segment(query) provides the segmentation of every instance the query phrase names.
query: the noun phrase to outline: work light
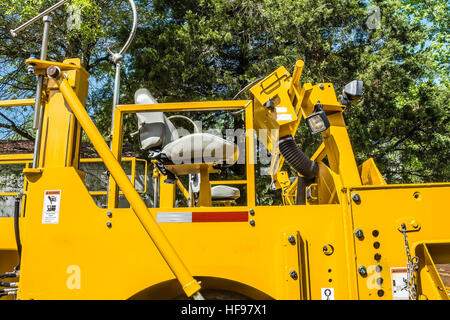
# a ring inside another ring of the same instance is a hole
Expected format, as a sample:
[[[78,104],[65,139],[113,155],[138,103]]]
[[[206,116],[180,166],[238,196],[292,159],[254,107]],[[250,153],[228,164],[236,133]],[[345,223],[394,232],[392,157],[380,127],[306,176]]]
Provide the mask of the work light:
[[[330,127],[330,124],[328,119],[325,113],[322,108],[322,106],[319,102],[314,108],[314,113],[306,118],[306,122],[310,131],[312,134],[316,134],[322,132],[326,130]]]

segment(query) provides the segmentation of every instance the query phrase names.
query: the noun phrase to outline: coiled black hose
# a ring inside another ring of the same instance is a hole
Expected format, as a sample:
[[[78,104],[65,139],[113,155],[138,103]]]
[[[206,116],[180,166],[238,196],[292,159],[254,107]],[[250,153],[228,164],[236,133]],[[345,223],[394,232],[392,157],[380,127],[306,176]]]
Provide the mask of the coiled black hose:
[[[309,159],[300,149],[295,142],[292,136],[287,136],[279,139],[279,148],[280,152],[288,163],[298,172],[303,176],[308,179],[312,179],[316,177],[319,171],[319,167],[317,163]]]
[[[287,162],[299,173],[304,177],[298,177],[297,186],[297,199],[296,204],[300,205],[304,205],[306,202],[305,195],[306,187],[312,183],[317,175],[319,171],[319,167],[317,163],[309,159],[300,149],[295,142],[292,136],[287,136],[279,139],[279,148],[280,152]]]

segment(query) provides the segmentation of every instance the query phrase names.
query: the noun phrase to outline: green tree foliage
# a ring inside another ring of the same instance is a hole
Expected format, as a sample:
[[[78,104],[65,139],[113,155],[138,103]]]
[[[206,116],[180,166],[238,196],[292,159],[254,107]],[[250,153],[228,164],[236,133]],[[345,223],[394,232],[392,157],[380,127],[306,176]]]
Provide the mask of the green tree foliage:
[[[346,83],[354,79],[362,79],[365,83],[364,97],[359,103],[346,109],[345,116],[358,164],[372,156],[389,183],[443,181],[450,179],[449,151],[450,147],[448,60],[448,3],[444,1],[392,0],[379,1],[333,0],[209,0],[189,0],[183,1],[163,0],[137,1],[141,27],[124,65],[121,102],[132,102],[134,91],[145,86],[161,101],[184,101],[218,99],[230,99],[245,85],[283,65],[291,70],[297,58],[306,61],[302,82],[332,82],[338,94]],[[76,2],[82,12],[83,29],[67,31],[65,27],[66,12],[60,12],[51,44],[52,59],[60,59],[79,55],[94,77],[89,102],[90,111],[105,136],[109,133],[112,95],[112,68],[101,43],[111,38],[116,43],[124,43],[129,33],[129,14],[126,1],[85,0]],[[0,62],[9,63],[11,67],[3,70],[1,82],[9,85],[0,88],[2,96],[19,95],[20,89],[11,87],[11,80],[24,81],[23,61],[39,44],[39,26],[18,40],[11,40],[7,31],[49,4],[52,1],[29,1],[0,1],[0,8],[9,12],[0,19]],[[223,112],[201,116],[205,127],[242,127],[242,119]],[[318,137],[311,137],[302,124],[297,134],[296,140],[309,155],[320,141]],[[131,117],[125,122],[126,131],[125,142],[135,144],[137,140],[130,135],[136,128],[135,119]],[[259,183],[263,193],[269,189],[267,180],[261,179]],[[25,88],[31,89],[32,79],[27,78]],[[231,124],[225,124],[231,118]]]

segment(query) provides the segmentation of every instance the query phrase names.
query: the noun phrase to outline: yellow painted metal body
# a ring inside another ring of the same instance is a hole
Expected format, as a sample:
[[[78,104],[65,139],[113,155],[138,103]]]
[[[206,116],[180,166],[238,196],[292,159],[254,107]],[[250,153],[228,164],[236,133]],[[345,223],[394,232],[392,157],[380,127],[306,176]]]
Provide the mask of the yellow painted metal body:
[[[343,107],[337,101],[332,85],[314,86],[306,84],[300,89],[298,82],[303,64],[299,62],[292,78],[284,68],[271,77],[282,83],[272,85],[265,80],[258,88],[264,89],[265,98],[280,88],[279,99],[296,120],[279,125],[273,115],[266,114],[254,91],[252,100],[117,106],[114,115],[113,141],[109,149],[85,111],[82,103],[87,93],[87,80],[82,69],[58,65],[67,72],[67,78],[48,81],[45,128],[51,133],[54,116],[61,117],[60,132],[44,136],[40,154],[41,163],[37,171],[25,171],[27,184],[23,213],[20,224],[23,252],[17,299],[120,299],[137,298],[170,299],[185,294],[191,297],[201,287],[202,293],[214,290],[237,293],[255,299],[322,299],[324,289],[334,289],[334,299],[392,299],[391,268],[406,267],[406,255],[403,236],[399,229],[402,223],[406,224],[411,251],[419,256],[422,264],[417,273],[420,298],[437,299],[449,298],[437,287],[444,286],[434,267],[435,263],[449,263],[450,217],[446,201],[450,196],[450,183],[405,185],[387,185],[372,160],[357,167],[342,115]],[[247,133],[245,179],[234,181],[209,180],[209,167],[199,167],[202,178],[200,207],[175,208],[175,186],[162,183],[165,178],[155,171],[153,176],[160,179],[159,208],[147,208],[120,166],[124,114],[148,111],[207,111],[244,109]],[[322,134],[323,142],[313,157],[320,167],[319,177],[311,187],[306,205],[295,205],[295,187],[277,164],[272,174],[279,176],[279,185],[286,189],[284,206],[257,206],[256,202],[254,138],[253,129],[284,127],[283,134],[295,134],[301,118],[309,116],[318,99],[323,105],[332,126]],[[108,208],[99,208],[86,188],[83,173],[78,169],[79,149],[79,133],[82,126],[111,173],[108,194]],[[232,212],[248,212],[248,222],[157,223],[158,213],[227,213]],[[246,204],[241,206],[213,207],[207,189],[216,184],[238,184],[246,186]],[[0,273],[11,271],[17,262],[12,218],[0,218]],[[49,190],[61,190],[60,216],[58,224],[43,224],[42,219],[44,193]],[[127,198],[132,208],[116,208],[120,189]],[[39,71],[53,63],[33,60]],[[22,157],[2,157],[3,161],[27,161]],[[362,265],[367,269],[367,276],[357,272]],[[357,228],[364,232],[363,238],[354,236]],[[361,198],[357,203],[352,197],[356,192]],[[326,156],[329,166],[323,162]]]

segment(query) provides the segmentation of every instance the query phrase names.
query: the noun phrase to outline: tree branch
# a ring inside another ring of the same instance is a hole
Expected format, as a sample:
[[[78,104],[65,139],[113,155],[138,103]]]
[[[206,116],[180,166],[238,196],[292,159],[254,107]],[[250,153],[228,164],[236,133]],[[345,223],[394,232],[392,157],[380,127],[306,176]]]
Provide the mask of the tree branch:
[[[32,136],[26,131],[20,128],[10,119],[2,113],[0,111],[0,116],[4,118],[4,119],[11,124],[7,125],[9,124],[0,123],[0,127],[3,128],[9,129],[13,131],[19,135],[31,141],[34,141],[34,137]]]

